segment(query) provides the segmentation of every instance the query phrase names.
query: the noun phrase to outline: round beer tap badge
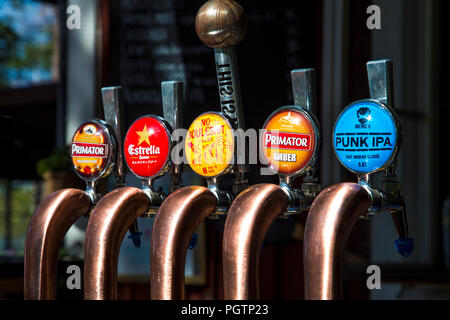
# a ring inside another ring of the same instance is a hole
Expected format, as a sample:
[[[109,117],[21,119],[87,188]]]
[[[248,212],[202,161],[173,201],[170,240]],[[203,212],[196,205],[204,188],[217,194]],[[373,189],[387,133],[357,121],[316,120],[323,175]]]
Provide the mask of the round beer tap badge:
[[[341,164],[354,173],[371,173],[381,170],[390,164],[396,156],[398,149],[399,131],[399,127],[394,115],[387,107],[376,101],[372,100],[362,100],[349,105],[339,116],[336,122],[333,134],[333,146],[336,154]]]
[[[128,168],[138,177],[144,179],[150,179],[158,176],[165,172],[168,168],[169,159],[171,148],[171,139],[169,130],[161,118],[156,116],[144,116],[135,121],[128,130],[125,139],[124,148],[125,158]]]
[[[77,130],[73,137],[71,147],[71,154],[73,166],[75,171],[79,177],[85,180],[90,181],[96,180],[109,174],[112,166],[112,153],[116,149],[110,131],[102,122],[93,120],[83,123]]]
[[[234,137],[232,128],[228,120],[222,114],[211,112],[203,114],[196,118],[189,128],[188,131],[185,144],[186,157],[192,169],[198,174],[205,177],[214,177],[225,172],[230,168],[234,155]]]
[[[311,116],[304,110],[296,106],[282,107],[276,111],[269,117],[264,126],[260,142],[262,155],[266,163],[275,173],[286,176],[291,176],[303,173],[306,170],[313,164],[317,150],[319,135],[317,126]]]

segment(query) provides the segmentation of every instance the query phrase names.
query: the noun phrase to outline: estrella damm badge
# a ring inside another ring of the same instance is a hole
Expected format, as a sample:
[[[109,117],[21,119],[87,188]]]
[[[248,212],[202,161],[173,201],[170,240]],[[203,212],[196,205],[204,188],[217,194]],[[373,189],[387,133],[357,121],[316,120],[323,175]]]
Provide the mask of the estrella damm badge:
[[[400,128],[393,112],[387,107],[375,100],[361,100],[351,104],[344,109],[339,116],[336,122],[333,133],[333,146],[338,159],[346,168],[355,173],[361,173],[363,174],[375,172],[381,170],[392,163],[396,156],[400,142]]]
[[[113,151],[115,142],[107,126],[99,121],[93,120],[84,123],[78,128],[72,139],[71,150],[71,154],[73,167],[78,176],[85,180],[92,181],[108,175],[110,172],[110,158]]]
[[[129,128],[125,138],[124,148],[125,158],[128,168],[138,177],[144,179],[149,179],[160,176],[167,171],[172,145],[170,131],[161,117],[149,115],[151,116],[144,116],[136,120]]]
[[[189,128],[186,139],[185,146],[186,157],[191,168],[198,174],[205,177],[214,177],[227,171],[231,166],[234,156],[234,136],[232,128],[228,120],[223,115],[213,112],[207,112],[196,118]]]
[[[302,173],[310,167],[314,160],[317,150],[318,138],[318,127],[310,115],[304,109],[294,106],[289,106],[278,109],[267,119],[262,132],[261,141],[260,139],[262,155],[266,163],[272,171],[280,175],[291,176]]]

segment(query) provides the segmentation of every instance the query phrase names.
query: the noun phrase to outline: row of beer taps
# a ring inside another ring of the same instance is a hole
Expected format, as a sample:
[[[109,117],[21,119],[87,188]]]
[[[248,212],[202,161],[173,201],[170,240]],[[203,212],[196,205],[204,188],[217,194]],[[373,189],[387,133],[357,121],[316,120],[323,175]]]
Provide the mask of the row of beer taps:
[[[68,229],[80,216],[90,216],[85,236],[84,259],[84,298],[94,300],[117,299],[117,263],[121,244],[128,230],[135,245],[139,247],[140,235],[136,222],[139,217],[155,218],[152,232],[150,260],[150,299],[185,299],[184,270],[189,241],[202,221],[208,218],[225,219],[223,250],[224,299],[257,299],[259,295],[258,275],[260,248],[269,227],[274,220],[294,214],[308,214],[304,236],[305,294],[307,299],[341,299],[341,259],[348,235],[357,219],[365,219],[384,211],[391,213],[398,236],[395,245],[400,254],[407,256],[411,253],[413,244],[408,232],[405,206],[395,168],[401,141],[401,129],[393,107],[392,86],[392,62],[388,60],[370,61],[367,66],[371,99],[358,101],[345,108],[336,124],[333,137],[336,154],[342,164],[357,175],[359,183],[340,183],[323,189],[315,176],[321,140],[319,124],[311,110],[315,107],[315,78],[313,69],[296,69],[291,72],[294,104],[275,110],[264,124],[259,146],[269,170],[280,177],[279,184],[260,184],[249,186],[246,176],[248,165],[235,160],[243,157],[236,145],[233,130],[245,129],[235,47],[242,41],[246,31],[246,19],[242,7],[234,0],[209,0],[200,8],[195,21],[196,32],[203,43],[214,50],[221,111],[206,112],[195,119],[184,138],[185,156],[193,171],[206,179],[207,186],[182,186],[182,164],[169,160],[180,137],[171,134],[182,127],[183,83],[178,81],[166,81],[161,84],[164,118],[149,114],[137,119],[125,135],[121,87],[102,88],[102,94],[105,119],[87,121],[79,127],[72,142],[72,156],[75,172],[88,183],[86,190],[65,189],[54,192],[42,201],[30,221],[26,238],[24,292],[25,299],[56,299],[57,252]],[[102,197],[96,192],[96,183],[111,173],[116,177],[114,189]],[[167,173],[172,176],[167,196],[161,189],[154,190],[154,180]],[[219,177],[230,172],[236,177],[231,191],[219,189]],[[128,170],[142,180],[142,188],[126,186],[125,179]],[[381,188],[376,188],[371,181],[372,174],[384,171]],[[292,183],[297,176],[304,176],[300,189],[293,188]],[[353,115],[357,125],[349,125],[348,114]],[[215,126],[216,130],[208,138],[204,133]],[[369,146],[372,140],[383,147]]]

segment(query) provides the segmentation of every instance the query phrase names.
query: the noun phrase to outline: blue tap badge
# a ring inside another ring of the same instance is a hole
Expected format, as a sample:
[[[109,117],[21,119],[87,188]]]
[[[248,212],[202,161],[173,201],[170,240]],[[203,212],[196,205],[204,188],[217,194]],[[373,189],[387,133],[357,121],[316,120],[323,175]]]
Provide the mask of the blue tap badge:
[[[372,100],[362,100],[349,105],[340,115],[335,125],[333,135],[333,146],[336,154],[340,162],[348,169],[353,172],[363,174],[375,172],[388,166],[395,157],[397,151],[398,133],[398,127],[394,116],[390,110],[379,102]]]

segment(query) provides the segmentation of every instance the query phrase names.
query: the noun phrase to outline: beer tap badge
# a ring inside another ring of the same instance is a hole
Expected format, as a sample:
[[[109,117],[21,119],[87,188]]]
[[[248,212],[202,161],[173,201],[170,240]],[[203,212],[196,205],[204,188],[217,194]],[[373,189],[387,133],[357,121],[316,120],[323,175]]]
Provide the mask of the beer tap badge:
[[[333,146],[336,154],[340,162],[348,169],[353,172],[365,174],[378,171],[390,165],[395,157],[397,151],[398,137],[398,128],[396,120],[392,112],[386,107],[377,101],[371,100],[362,100],[349,105],[339,116],[335,125],[333,136]]]
[[[214,177],[225,172],[230,168],[234,155],[234,137],[232,127],[226,118],[221,114],[212,112],[208,112],[201,115],[195,119],[188,130],[185,145],[186,158],[192,169],[198,174],[205,177]]]
[[[158,176],[166,172],[170,158],[171,145],[171,138],[169,130],[161,117],[153,116],[144,116],[135,121],[128,130],[125,139],[124,148],[125,158],[128,168],[138,177],[144,179],[150,179]]]
[[[284,107],[277,110],[267,119],[263,129],[260,141],[262,155],[266,163],[275,173],[286,176],[291,176],[300,174],[310,167],[315,157],[318,141],[318,130],[317,126],[309,115],[303,109],[293,106],[291,107]]]
[[[102,122],[93,120],[83,123],[77,130],[72,139],[71,152],[73,167],[78,176],[83,179],[89,181],[94,181],[109,174],[112,161],[110,161],[111,155],[114,149],[114,143],[108,128]]]

